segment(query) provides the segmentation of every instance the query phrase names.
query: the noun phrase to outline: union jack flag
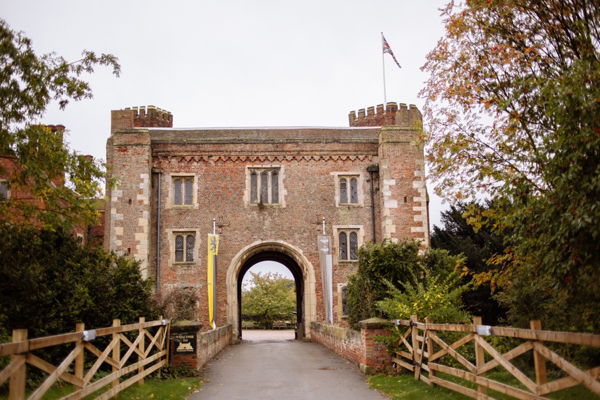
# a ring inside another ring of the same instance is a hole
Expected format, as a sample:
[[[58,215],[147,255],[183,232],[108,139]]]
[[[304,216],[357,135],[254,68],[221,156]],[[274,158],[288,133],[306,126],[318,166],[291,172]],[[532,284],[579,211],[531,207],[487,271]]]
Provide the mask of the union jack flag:
[[[386,54],[386,53],[390,54],[395,62],[398,66],[400,69],[401,67],[393,53],[387,41],[383,35],[382,33],[383,47],[383,53]]]

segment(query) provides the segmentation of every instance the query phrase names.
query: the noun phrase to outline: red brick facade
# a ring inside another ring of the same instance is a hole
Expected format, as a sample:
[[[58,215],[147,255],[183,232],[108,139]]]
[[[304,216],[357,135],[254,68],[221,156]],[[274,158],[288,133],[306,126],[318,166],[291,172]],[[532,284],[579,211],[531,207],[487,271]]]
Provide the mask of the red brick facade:
[[[140,260],[145,274],[156,277],[158,248],[158,290],[170,290],[177,287],[197,288],[202,296],[198,316],[203,325],[208,328],[206,269],[207,265],[207,233],[212,232],[213,217],[217,222],[220,241],[217,269],[217,327],[232,323],[237,332],[238,313],[237,294],[240,276],[255,260],[286,258],[288,265],[295,265],[303,286],[302,306],[304,331],[308,333],[311,321],[323,321],[325,317],[317,237],[322,231],[322,218],[325,217],[326,233],[332,238],[334,323],[344,324],[339,304],[341,287],[347,282],[347,275],[356,271],[356,261],[340,259],[340,233],[355,234],[359,245],[370,240],[416,238],[429,245],[423,150],[415,146],[416,137],[413,122],[422,118],[416,107],[388,103],[387,110],[380,119],[350,116],[350,128],[264,128],[190,129],[172,128],[173,117],[169,113],[153,108],[112,111],[112,134],[107,143],[107,160],[110,170],[119,180],[118,186],[109,193],[106,208],[105,247],[124,254],[128,253]],[[183,261],[176,261],[176,236],[193,237],[193,248],[181,250]],[[369,167],[375,166],[373,199],[372,203]],[[254,179],[260,181],[258,188],[268,188],[258,202]],[[348,186],[348,200],[342,202],[343,180]],[[353,178],[358,185],[356,192],[351,196],[349,184]],[[176,189],[176,180],[181,182],[181,189]],[[175,198],[178,190],[184,200]]]

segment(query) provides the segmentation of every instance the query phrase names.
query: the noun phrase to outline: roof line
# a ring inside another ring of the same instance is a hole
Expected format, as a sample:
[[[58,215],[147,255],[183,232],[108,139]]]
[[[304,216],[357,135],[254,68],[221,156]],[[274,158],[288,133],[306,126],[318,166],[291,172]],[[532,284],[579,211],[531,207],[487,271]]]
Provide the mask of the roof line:
[[[304,126],[300,127],[296,126],[297,127],[190,127],[186,128],[154,127],[136,127],[133,129],[159,130],[172,131],[178,131],[201,130],[207,131],[222,130],[291,130],[308,129],[331,130],[353,130],[376,129],[380,129],[381,126],[353,127],[326,127]]]

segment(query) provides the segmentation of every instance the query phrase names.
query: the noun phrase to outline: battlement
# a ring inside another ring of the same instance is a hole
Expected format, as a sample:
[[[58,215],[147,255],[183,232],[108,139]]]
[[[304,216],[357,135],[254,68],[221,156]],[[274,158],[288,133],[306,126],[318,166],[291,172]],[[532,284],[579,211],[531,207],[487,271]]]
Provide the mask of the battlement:
[[[152,105],[146,106],[127,108],[125,110],[133,110],[134,127],[173,127],[173,115],[169,112],[156,107]]]
[[[351,127],[378,126],[412,126],[414,122],[422,120],[422,114],[414,104],[407,105],[403,103],[398,104],[394,102],[388,102],[384,111],[383,103],[375,107],[371,106],[366,109],[358,109],[358,116],[354,110],[349,113],[349,123]]]
[[[41,125],[50,130],[52,133],[63,132],[65,131],[65,126],[63,125]]]

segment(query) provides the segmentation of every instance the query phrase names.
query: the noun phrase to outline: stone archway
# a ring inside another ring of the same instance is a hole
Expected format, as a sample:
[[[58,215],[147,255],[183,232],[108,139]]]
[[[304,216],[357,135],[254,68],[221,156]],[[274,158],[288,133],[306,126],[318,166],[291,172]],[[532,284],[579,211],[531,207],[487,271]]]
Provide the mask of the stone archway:
[[[316,319],[316,308],[315,275],[313,266],[298,248],[283,241],[277,240],[270,241],[257,241],[240,250],[233,259],[228,269],[226,278],[227,296],[227,321],[233,325],[234,335],[239,337],[241,333],[240,329],[241,323],[240,317],[241,313],[240,295],[241,291],[241,281],[244,274],[251,266],[261,261],[271,260],[279,262],[287,266],[293,274],[299,288],[298,302],[297,307],[300,312],[299,319],[299,332],[303,333],[298,338],[310,336],[310,323]]]

